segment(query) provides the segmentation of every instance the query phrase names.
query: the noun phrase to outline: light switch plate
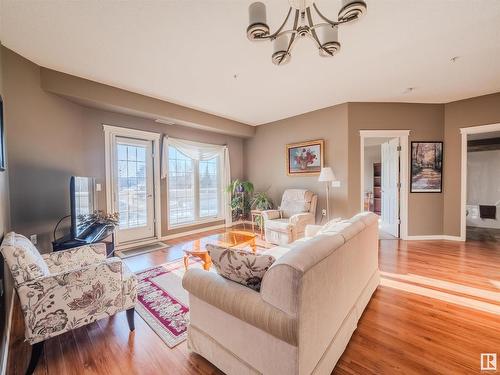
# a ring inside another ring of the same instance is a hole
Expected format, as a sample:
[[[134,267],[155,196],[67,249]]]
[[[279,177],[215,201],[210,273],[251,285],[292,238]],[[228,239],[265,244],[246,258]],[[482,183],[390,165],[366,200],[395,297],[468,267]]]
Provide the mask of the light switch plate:
[[[102,190],[102,187],[100,183],[97,183],[96,186],[96,191],[99,192]]]
[[[341,182],[338,180],[334,181],[332,181],[332,187],[339,187],[341,186]]]

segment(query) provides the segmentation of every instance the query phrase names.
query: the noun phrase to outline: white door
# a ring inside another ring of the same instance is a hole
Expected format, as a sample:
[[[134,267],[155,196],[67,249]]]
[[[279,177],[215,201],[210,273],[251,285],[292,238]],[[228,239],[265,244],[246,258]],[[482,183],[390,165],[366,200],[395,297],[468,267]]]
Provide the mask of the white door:
[[[117,239],[120,244],[133,241],[137,241],[149,239],[155,237],[155,214],[153,160],[153,141],[147,140],[119,137],[115,137],[113,146],[114,160],[113,198],[114,212],[120,212],[120,223],[117,233]]]
[[[400,167],[399,154],[399,138],[394,138],[381,145],[381,162],[382,166],[381,191],[381,229],[386,232],[396,237],[399,237],[399,171]]]

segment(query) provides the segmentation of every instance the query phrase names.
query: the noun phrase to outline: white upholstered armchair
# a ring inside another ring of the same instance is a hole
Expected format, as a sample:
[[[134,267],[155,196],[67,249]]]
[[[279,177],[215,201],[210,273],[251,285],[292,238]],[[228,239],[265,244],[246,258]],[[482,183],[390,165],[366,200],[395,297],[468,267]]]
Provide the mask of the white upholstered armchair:
[[[115,314],[126,309],[130,331],[134,331],[134,309],[137,293],[137,280],[120,258],[107,258],[105,244],[93,244],[62,251],[41,255],[33,244],[24,236],[11,232],[6,235],[1,246],[1,251],[12,274],[16,291],[19,297],[25,321],[25,339],[33,346],[31,359],[27,373],[33,373],[43,349],[43,341],[49,338]]]
[[[287,189],[283,194],[281,204],[278,210],[267,210],[263,212],[266,241],[278,245],[290,243],[304,236],[305,227],[310,224],[315,224],[315,217],[317,202],[317,195],[308,190],[302,189]]]

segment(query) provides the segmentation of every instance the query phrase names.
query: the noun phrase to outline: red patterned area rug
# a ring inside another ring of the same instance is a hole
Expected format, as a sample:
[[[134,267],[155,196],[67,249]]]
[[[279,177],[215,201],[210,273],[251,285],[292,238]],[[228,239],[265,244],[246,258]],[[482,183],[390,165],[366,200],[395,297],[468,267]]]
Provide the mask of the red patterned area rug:
[[[183,260],[179,259],[170,263],[160,265],[136,273],[138,280],[138,302],[136,305],[136,310],[139,314],[167,345],[172,348],[186,340],[187,336],[187,328],[189,321],[188,293],[182,286],[182,278],[185,272]],[[190,257],[189,268],[198,268],[202,269],[202,262],[196,258]],[[263,241],[257,240],[257,252],[263,252],[271,246]],[[214,266],[208,272],[215,272]]]

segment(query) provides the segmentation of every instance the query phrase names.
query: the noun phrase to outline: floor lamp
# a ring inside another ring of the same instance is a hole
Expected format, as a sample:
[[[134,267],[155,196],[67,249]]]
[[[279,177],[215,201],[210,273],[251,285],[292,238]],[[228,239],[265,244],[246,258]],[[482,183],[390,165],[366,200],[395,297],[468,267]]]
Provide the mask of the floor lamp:
[[[329,167],[323,167],[319,176],[318,181],[327,183],[326,184],[326,201],[327,221],[331,220],[330,219],[330,212],[329,203],[330,187],[331,183],[335,180],[335,176],[331,168]]]

